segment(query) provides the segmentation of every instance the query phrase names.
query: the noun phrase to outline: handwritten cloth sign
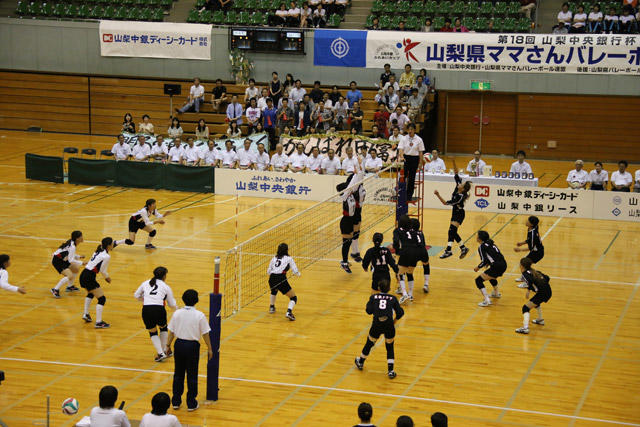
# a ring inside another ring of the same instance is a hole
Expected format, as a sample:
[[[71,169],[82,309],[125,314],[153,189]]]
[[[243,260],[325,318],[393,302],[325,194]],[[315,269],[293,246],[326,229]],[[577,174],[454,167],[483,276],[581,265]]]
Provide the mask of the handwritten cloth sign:
[[[375,149],[378,156],[382,160],[385,165],[394,162],[397,156],[397,149],[395,144],[387,140],[363,138],[357,136],[336,134],[305,137],[281,137],[280,140],[284,148],[284,152],[288,155],[292,154],[296,149],[297,144],[303,144],[304,148],[303,150],[306,155],[311,155],[313,148],[318,147],[320,154],[326,154],[329,149],[333,149],[337,157],[342,160],[346,157],[346,151],[347,147],[351,147],[355,153],[359,153],[361,149],[365,148],[368,152],[371,148]]]

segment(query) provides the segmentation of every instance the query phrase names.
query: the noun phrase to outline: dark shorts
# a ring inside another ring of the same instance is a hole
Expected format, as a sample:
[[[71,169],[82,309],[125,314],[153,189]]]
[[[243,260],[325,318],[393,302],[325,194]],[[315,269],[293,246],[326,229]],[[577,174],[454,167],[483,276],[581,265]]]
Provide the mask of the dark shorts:
[[[378,284],[380,280],[386,280],[391,281],[391,277],[389,272],[387,270],[386,274],[385,272],[380,272],[378,273],[374,272],[372,279],[371,288],[376,291],[380,291]]]
[[[375,339],[379,339],[380,335],[384,335],[386,339],[391,339],[395,337],[395,327],[393,321],[389,320],[390,321],[383,322],[375,321],[373,322],[369,331],[369,336]]]
[[[52,260],[52,264],[58,273],[62,273],[62,271],[68,268],[69,268],[70,264],[68,261],[66,261],[59,257],[55,256],[53,256]]]
[[[276,295],[278,291],[284,294],[288,293],[292,289],[287,279],[285,274],[271,274],[269,278],[269,284],[271,291],[271,295]]]
[[[415,267],[422,256],[421,251],[417,248],[407,248],[409,249],[402,250],[398,260],[398,265],[404,267]]]
[[[464,210],[453,210],[451,218],[451,222],[456,222],[461,225],[465,219],[465,215],[466,215]]]
[[[362,219],[362,209],[361,207],[357,207],[356,206],[355,211],[353,218],[353,224],[360,224]]]
[[[489,269],[485,270],[484,273],[485,274],[493,278],[497,278],[502,276],[505,272],[507,268],[507,267],[506,263],[499,264],[495,264],[491,265]]]
[[[530,251],[526,257],[530,259],[533,263],[538,263],[544,256],[544,250],[541,250],[537,251]]]
[[[429,262],[429,255],[426,246],[419,250],[420,255],[419,256],[418,261],[423,262],[421,263],[425,264]]]
[[[545,303],[548,302],[552,295],[552,293],[550,289],[549,291],[545,292],[539,292],[534,295],[530,300],[535,306],[539,306],[541,303]]]
[[[79,280],[81,287],[85,289],[89,292],[95,289],[100,288],[100,284],[96,281],[96,273],[90,270],[84,269],[81,274]]]
[[[340,221],[340,226],[341,234],[346,235],[351,234],[353,231],[353,219],[354,217],[343,216],[341,220]]]
[[[135,233],[139,230],[144,229],[146,225],[145,225],[144,221],[137,221],[134,216],[130,217],[128,228],[129,226],[129,232]]]
[[[166,310],[164,306],[156,305],[144,305],[142,309],[142,319],[144,323],[146,329],[152,329],[157,326],[161,326],[163,327],[167,325],[167,317]]]

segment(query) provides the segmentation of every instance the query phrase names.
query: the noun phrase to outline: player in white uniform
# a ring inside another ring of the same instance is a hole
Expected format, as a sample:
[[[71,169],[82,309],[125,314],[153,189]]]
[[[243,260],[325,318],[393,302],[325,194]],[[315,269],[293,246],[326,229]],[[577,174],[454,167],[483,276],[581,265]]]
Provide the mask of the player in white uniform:
[[[306,163],[306,167],[308,172],[317,174],[321,172],[321,165],[323,160],[323,156],[319,154],[319,148],[315,146],[312,150],[312,154],[307,158]]]
[[[153,274],[153,278],[142,283],[134,293],[134,297],[143,303],[142,313],[142,317],[145,327],[148,331],[153,345],[156,350],[155,362],[159,362],[171,356],[172,352],[165,352],[168,337],[167,318],[165,303],[175,310],[177,305],[171,289],[165,282],[168,270],[164,267],[160,266],[154,269]]]
[[[53,254],[52,261],[53,268],[60,274],[64,276],[50,291],[55,298],[60,298],[59,289],[66,284],[66,291],[68,292],[80,290],[72,284],[73,283],[83,264],[81,260],[85,257],[76,254],[77,246],[83,242],[83,236],[81,231],[76,230],[71,233],[71,238],[58,247]]]
[[[137,231],[141,229],[149,233],[145,249],[156,249],[156,247],[151,243],[157,232],[152,226],[155,224],[164,224],[165,222],[163,218],[171,214],[173,211],[167,211],[163,214],[159,213],[156,208],[156,199],[148,199],[145,204],[145,207],[133,214],[130,218],[128,226],[129,228],[129,238],[127,239],[116,241],[113,247],[123,244],[134,245]],[[153,214],[156,218],[153,222],[148,218]]]
[[[270,301],[269,313],[275,313],[275,302],[278,291],[290,298],[286,315],[289,320],[296,321],[292,311],[297,302],[297,297],[288,282],[286,274],[289,270],[297,276],[301,275],[293,259],[288,253],[288,244],[282,243],[278,246],[276,256],[271,260],[268,268],[270,292],[271,292]]]
[[[270,162],[269,154],[265,151],[265,147],[263,143],[258,143],[258,152],[255,157],[255,165],[256,169],[261,171],[268,170]]]
[[[26,288],[10,285],[8,281],[9,276],[7,270],[10,265],[10,256],[6,254],[0,254],[0,288],[8,291],[21,293],[22,294],[26,294]]]
[[[111,283],[111,279],[107,271],[110,258],[109,252],[114,248],[114,244],[113,239],[109,237],[104,237],[100,244],[80,275],[80,286],[88,291],[85,299],[83,316],[82,319],[87,323],[93,322],[89,312],[90,305],[93,298],[97,297],[95,329],[109,328],[111,325],[103,321],[102,316],[106,298],[102,289],[96,279],[98,272],[103,275],[107,283]]]

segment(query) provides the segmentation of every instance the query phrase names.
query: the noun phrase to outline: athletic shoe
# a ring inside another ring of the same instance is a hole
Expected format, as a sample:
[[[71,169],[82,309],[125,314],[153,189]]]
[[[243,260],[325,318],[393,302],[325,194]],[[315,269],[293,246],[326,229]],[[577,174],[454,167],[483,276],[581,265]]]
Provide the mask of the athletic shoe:
[[[276,310],[274,305],[270,305],[269,309],[269,313],[271,314],[275,313]]]
[[[414,297],[411,295],[410,294],[409,299],[412,303],[414,301]]]
[[[295,321],[296,319],[292,312],[290,311],[289,310],[286,314],[286,318],[287,318],[291,321]]]
[[[166,351],[165,354],[166,358],[172,357],[173,356],[173,352],[170,350]]]
[[[86,315],[83,315],[82,319],[87,323],[92,323],[92,319],[90,315],[88,314],[84,314]]]
[[[103,329],[111,327],[109,326],[111,325],[103,321],[100,322],[96,322],[95,324],[95,328],[98,329]]]
[[[79,291],[79,288],[73,285],[69,285],[71,286],[67,286],[65,290],[67,291],[65,292],[70,292]]]
[[[351,254],[351,256],[354,260],[356,262],[361,263],[362,261],[362,257],[361,259],[360,253],[355,253],[357,254]]]
[[[496,298],[497,299],[501,298],[501,293],[493,293],[489,296],[492,298]]]
[[[515,330],[516,333],[525,334],[529,334],[529,328],[526,328],[522,327]]]
[[[172,408],[175,410],[179,410],[181,406],[182,405],[172,405]]]
[[[350,268],[348,263],[346,262],[341,262],[340,265],[343,270],[347,273],[351,274],[352,272]]]
[[[392,370],[388,372],[388,376],[390,379],[394,379],[397,375],[395,372],[395,371]]]
[[[523,283],[520,284],[516,287],[524,289],[528,288],[528,285],[527,284],[523,282]]]
[[[445,250],[440,256],[439,258],[442,259],[447,258],[452,256],[452,252],[450,251]]]
[[[522,276],[518,277],[520,278],[515,279],[516,282],[523,282],[524,280]]]
[[[167,356],[161,353],[158,353],[154,359],[155,362],[160,362],[167,358]]]
[[[196,402],[196,406],[192,408],[187,408],[187,410],[191,412],[192,411],[194,411],[198,409],[199,407],[199,402]]]
[[[402,295],[402,289],[399,285],[398,288],[396,290],[396,294],[401,295]]]
[[[399,304],[403,304],[407,301],[409,300],[409,296],[407,295],[403,295],[399,300]]]
[[[491,301],[488,301],[484,300],[479,303],[478,302],[478,306],[483,307],[487,307],[491,305],[492,304]]]
[[[424,285],[423,288],[423,292],[425,293],[429,293],[429,289],[428,285]]]
[[[54,288],[51,288],[50,290],[54,298],[59,298],[61,297],[59,292],[60,291]]]
[[[533,318],[532,323],[539,325],[545,325],[544,319],[534,319]]]
[[[361,361],[359,357],[356,357],[355,360],[355,365],[359,370],[363,370],[364,362],[365,361]]]
[[[145,249],[154,250],[152,249],[157,249],[157,247],[152,244],[145,244]]]
[[[461,253],[459,257],[461,259],[462,259],[468,254],[469,250],[469,248],[465,246],[466,247],[461,248]]]

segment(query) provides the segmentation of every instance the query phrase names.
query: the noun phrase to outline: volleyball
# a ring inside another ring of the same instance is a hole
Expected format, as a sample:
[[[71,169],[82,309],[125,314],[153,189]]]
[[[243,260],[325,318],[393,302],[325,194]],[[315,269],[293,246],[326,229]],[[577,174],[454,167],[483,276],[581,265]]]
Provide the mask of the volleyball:
[[[78,411],[79,406],[77,400],[74,398],[68,398],[63,401],[62,406],[62,411],[64,414],[71,415],[76,414]]]
[[[430,153],[426,153],[424,156],[425,162],[431,162],[433,159],[433,155]]]

